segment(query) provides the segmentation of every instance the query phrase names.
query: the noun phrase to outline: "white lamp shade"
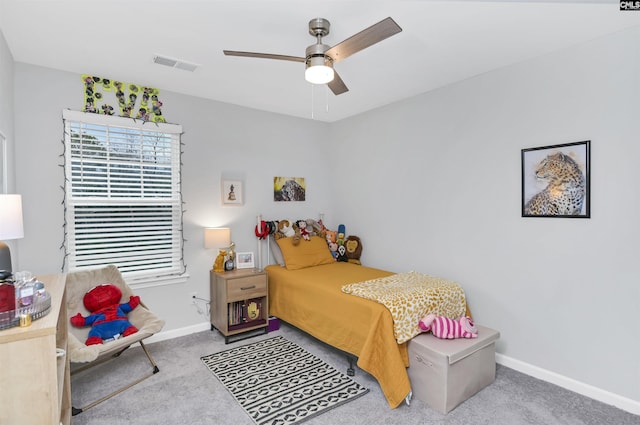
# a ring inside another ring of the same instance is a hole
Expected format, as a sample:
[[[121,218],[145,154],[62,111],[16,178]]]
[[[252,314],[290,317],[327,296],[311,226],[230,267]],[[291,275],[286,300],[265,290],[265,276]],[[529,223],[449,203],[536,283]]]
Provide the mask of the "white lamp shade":
[[[0,240],[6,240],[23,238],[24,236],[21,195],[9,194],[0,195]]]
[[[204,243],[205,248],[226,248],[230,246],[231,242],[230,229],[228,228],[205,228],[205,232]]]

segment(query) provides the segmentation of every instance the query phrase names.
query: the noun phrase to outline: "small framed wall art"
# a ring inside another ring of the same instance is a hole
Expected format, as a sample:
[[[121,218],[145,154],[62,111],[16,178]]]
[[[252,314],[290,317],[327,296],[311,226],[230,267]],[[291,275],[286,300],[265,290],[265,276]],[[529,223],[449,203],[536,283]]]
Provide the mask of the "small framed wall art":
[[[304,177],[282,177],[276,176],[274,179],[274,184],[273,188],[274,192],[274,201],[278,202],[285,201],[306,201],[306,185]]]
[[[253,252],[236,252],[236,267],[239,269],[243,269],[254,268],[255,264]]]
[[[222,180],[222,186],[221,190],[222,196],[222,205],[243,205],[243,185],[241,181],[235,180]]]
[[[522,174],[522,217],[551,217],[574,218],[590,218],[590,141],[578,142],[525,149],[521,150]]]

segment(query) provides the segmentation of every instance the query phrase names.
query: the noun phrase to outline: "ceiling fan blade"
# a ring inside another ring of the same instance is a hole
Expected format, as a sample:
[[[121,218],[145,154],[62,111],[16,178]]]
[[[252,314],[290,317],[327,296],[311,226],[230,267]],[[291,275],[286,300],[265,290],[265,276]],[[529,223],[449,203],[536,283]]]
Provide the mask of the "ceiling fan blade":
[[[334,94],[335,95],[339,95],[344,93],[348,91],[348,89],[343,81],[335,70],[334,71],[334,79],[328,83],[327,84],[328,86]]]
[[[327,50],[325,53],[332,58],[334,62],[342,60],[366,48],[402,31],[402,28],[390,17],[389,17],[365,29]]]
[[[291,56],[285,55],[272,54],[260,53],[249,52],[237,51],[223,50],[224,54],[228,56],[234,56],[247,57],[260,58],[280,60],[283,60],[299,62],[305,62],[306,59],[302,57]]]

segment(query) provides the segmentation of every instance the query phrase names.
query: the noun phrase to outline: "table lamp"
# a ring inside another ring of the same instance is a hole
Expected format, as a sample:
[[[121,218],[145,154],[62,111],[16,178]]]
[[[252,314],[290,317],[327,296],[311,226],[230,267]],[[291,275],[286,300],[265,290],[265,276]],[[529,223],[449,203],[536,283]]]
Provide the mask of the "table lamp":
[[[0,197],[0,270],[12,271],[12,266],[10,248],[2,241],[6,240],[24,238],[21,195],[9,194],[2,194]]]
[[[217,248],[219,251],[214,263],[213,268],[214,272],[224,272],[224,267],[225,257],[227,253],[225,250],[231,246],[230,233],[230,228],[205,228],[204,246],[209,249],[213,248]]]

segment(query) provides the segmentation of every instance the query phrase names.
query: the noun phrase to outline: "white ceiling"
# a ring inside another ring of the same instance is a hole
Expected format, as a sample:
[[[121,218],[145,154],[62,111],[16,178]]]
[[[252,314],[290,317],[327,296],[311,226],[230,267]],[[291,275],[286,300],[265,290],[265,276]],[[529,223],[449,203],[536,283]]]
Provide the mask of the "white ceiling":
[[[520,1],[514,0],[492,1],[352,1],[184,0],[0,0],[0,26],[15,61],[78,73],[85,73],[158,88],[166,90],[283,114],[332,122],[501,67],[520,62],[633,26],[640,25],[640,12],[619,11],[619,1]],[[321,16],[331,21],[331,32],[322,42],[331,46],[390,15],[404,30],[400,33],[337,63],[335,67],[350,91],[336,97],[324,86],[313,86],[304,80],[304,63],[224,56],[223,49],[303,56],[305,48],[316,41],[308,32],[308,21]],[[200,65],[194,73],[152,63],[156,54]]]

